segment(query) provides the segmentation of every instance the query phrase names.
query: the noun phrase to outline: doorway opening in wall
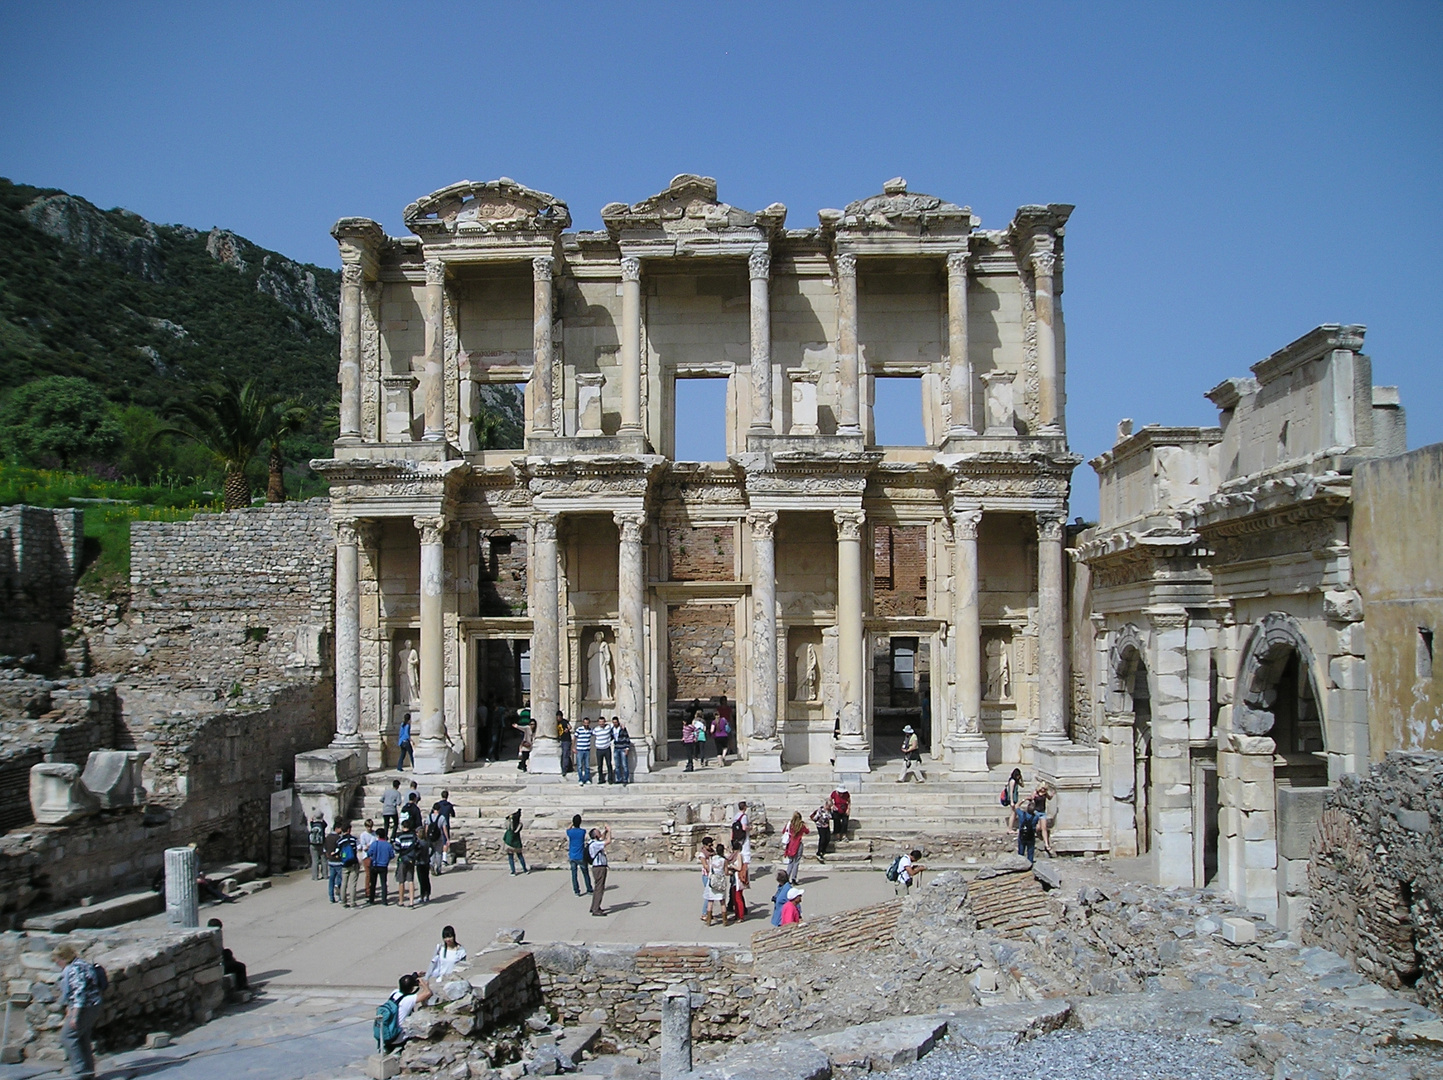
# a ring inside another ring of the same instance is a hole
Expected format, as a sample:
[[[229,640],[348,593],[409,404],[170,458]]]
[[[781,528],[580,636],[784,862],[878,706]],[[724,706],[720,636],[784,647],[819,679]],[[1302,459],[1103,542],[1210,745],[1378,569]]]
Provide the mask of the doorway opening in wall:
[[[911,726],[916,730],[923,753],[929,752],[931,745],[930,669],[929,642],[915,637],[878,637],[873,645],[873,734],[874,756],[881,758],[899,757],[905,726]]]
[[[726,440],[728,378],[721,377],[679,377],[675,380],[674,401],[674,460],[694,462],[722,462],[727,459]]]
[[[923,421],[922,377],[918,376],[885,376],[873,377],[873,444],[880,446],[927,446]]]
[[[1271,734],[1276,744],[1276,753],[1286,763],[1275,767],[1275,779],[1279,784],[1295,787],[1326,787],[1328,781],[1327,766],[1322,754],[1325,750],[1321,715],[1312,683],[1295,649],[1287,649],[1287,656],[1272,687],[1274,724]]]
[[[1134,774],[1134,793],[1137,852],[1140,856],[1149,852],[1151,836],[1150,817],[1152,808],[1151,789],[1151,745],[1152,741],[1150,692],[1146,667],[1139,657],[1132,674],[1130,688],[1133,706]]]
[[[473,421],[478,448],[482,450],[524,449],[525,418],[524,411],[524,383],[486,383],[478,386],[476,410]]]
[[[520,710],[530,702],[530,643],[528,639],[491,638],[478,640],[476,656],[476,704],[468,729],[466,756],[468,760],[499,760],[516,757],[521,735],[511,726],[517,722]]]

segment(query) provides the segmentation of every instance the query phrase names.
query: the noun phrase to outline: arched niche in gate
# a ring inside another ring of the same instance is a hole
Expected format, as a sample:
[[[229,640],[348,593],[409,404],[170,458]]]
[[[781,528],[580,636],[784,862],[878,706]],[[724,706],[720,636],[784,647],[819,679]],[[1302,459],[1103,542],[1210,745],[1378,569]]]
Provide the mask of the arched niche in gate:
[[[1241,657],[1232,727],[1245,735],[1273,738],[1281,764],[1277,772],[1294,786],[1325,786],[1327,782],[1326,733],[1315,655],[1298,620],[1283,612],[1270,612],[1254,627]]]
[[[1109,653],[1106,709],[1110,717],[1130,717],[1132,750],[1133,796],[1137,854],[1144,854],[1149,850],[1151,835],[1151,771],[1152,731],[1151,696],[1145,639],[1142,631],[1134,624],[1129,623],[1114,633]]]

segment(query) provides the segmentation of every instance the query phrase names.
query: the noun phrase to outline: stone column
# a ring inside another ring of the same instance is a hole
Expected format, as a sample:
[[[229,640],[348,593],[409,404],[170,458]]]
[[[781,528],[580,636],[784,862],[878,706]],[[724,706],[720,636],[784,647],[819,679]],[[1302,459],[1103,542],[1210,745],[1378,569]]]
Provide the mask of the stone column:
[[[622,289],[621,363],[622,371],[622,410],[620,433],[638,435],[643,433],[641,418],[641,310],[640,259],[633,257],[624,257],[621,261]]]
[[[1031,258],[1034,275],[1034,307],[1036,320],[1037,354],[1039,381],[1039,418],[1042,431],[1048,434],[1061,434],[1061,426],[1058,405],[1058,375],[1054,318],[1053,275],[1056,257],[1050,250],[1035,252]]]
[[[165,849],[164,854],[164,872],[167,924],[172,927],[185,928],[199,927],[198,910],[197,878],[199,868],[196,848],[187,846]]]
[[[864,511],[836,509],[833,513],[838,535],[838,578],[837,601],[838,669],[840,688],[840,736],[836,749],[835,770],[843,774],[856,774],[870,771],[869,750],[864,731],[863,582],[862,537],[865,515]]]
[[[549,437],[557,434],[559,426],[556,422],[558,410],[554,409],[553,364],[553,257],[539,256],[532,259],[534,313],[532,387],[532,434],[541,437]]]
[[[363,270],[359,264],[350,263],[343,266],[342,277],[340,317],[341,345],[339,379],[341,393],[339,438],[343,441],[361,442],[361,389],[360,385],[361,347],[361,296],[363,280]]]
[[[860,436],[859,353],[857,322],[857,264],[855,255],[844,253],[836,257],[838,292],[838,339],[839,397],[838,434]]]
[[[532,583],[531,691],[530,704],[532,718],[537,722],[537,734],[528,767],[533,778],[561,778],[560,753],[555,716],[559,703],[560,648],[557,519],[555,515],[545,514],[534,518],[530,571]]]
[[[781,773],[781,745],[778,735],[778,674],[775,554],[774,534],[778,516],[775,511],[755,510],[748,513],[752,542],[752,598],[753,612],[751,665],[751,706],[752,728],[748,751],[750,771],[761,773]]]
[[[691,994],[687,984],[675,984],[667,987],[662,1001],[661,1020],[660,1072],[662,1080],[677,1080],[693,1072],[692,1042],[692,1017]]]
[[[420,572],[419,653],[421,714],[418,738],[413,735],[417,773],[440,773],[448,771],[452,761],[445,725],[444,706],[444,532],[448,523],[443,516],[414,518],[414,524],[420,534]]]
[[[969,352],[968,317],[968,252],[964,250],[948,254],[946,259],[948,287],[949,393],[951,412],[951,423],[948,433],[948,438],[974,437],[972,396],[973,376]]]
[[[753,398],[750,432],[761,435],[770,435],[774,431],[772,391],[773,377],[771,358],[770,301],[769,295],[770,277],[770,252],[766,245],[757,245],[749,255],[750,295],[750,358]]]
[[[953,773],[987,773],[987,745],[981,726],[982,675],[980,634],[978,536],[983,513],[981,508],[954,508],[953,625],[954,667],[956,684],[955,724],[947,742]]]
[[[342,520],[335,523],[336,544],[335,625],[335,697],[336,729],[332,745],[338,747],[359,747],[364,744],[359,734],[360,710],[360,664],[359,557],[357,523],[353,520]]]
[[[618,615],[615,699],[619,714],[633,737],[639,771],[649,771],[653,741],[646,738],[644,647],[645,637],[645,585],[643,532],[646,522],[645,513],[627,511],[612,514],[620,533],[618,568]]]
[[[443,441],[445,437],[444,412],[444,337],[443,322],[445,265],[440,259],[429,259],[425,262],[426,284],[423,313],[425,328],[424,381],[424,441]]]
[[[1064,518],[1058,511],[1041,511],[1036,514],[1038,526],[1038,606],[1039,688],[1040,710],[1039,740],[1067,740],[1064,648],[1066,637],[1063,598],[1063,553]]]

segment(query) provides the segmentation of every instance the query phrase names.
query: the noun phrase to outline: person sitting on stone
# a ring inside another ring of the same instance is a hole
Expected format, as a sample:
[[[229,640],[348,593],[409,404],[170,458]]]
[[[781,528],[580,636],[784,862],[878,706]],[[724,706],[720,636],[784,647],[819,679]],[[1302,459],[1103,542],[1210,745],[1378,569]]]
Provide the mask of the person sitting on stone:
[[[231,949],[222,947],[222,970],[223,976],[232,977],[235,991],[245,991],[249,990],[246,965],[235,958]],[[217,918],[210,918],[207,923],[207,927],[218,930],[223,930],[223,922]]]

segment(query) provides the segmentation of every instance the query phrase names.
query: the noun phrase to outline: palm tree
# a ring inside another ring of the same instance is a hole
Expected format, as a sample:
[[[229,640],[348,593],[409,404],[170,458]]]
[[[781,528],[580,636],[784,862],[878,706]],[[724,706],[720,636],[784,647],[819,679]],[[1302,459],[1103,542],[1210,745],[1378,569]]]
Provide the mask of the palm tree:
[[[290,414],[298,410],[296,403],[272,394],[263,394],[257,390],[253,380],[242,381],[227,373],[219,381],[201,389],[192,400],[174,403],[167,411],[167,416],[178,423],[157,433],[179,435],[193,440],[212,454],[224,470],[224,504],[226,511],[250,506],[251,490],[245,469],[263,446],[271,447],[273,463],[279,459],[279,440],[292,429]]]
[[[266,496],[267,503],[280,503],[286,500],[283,473],[285,463],[281,445],[282,439],[303,429],[310,419],[310,410],[292,400],[279,402],[273,407],[276,414],[274,427],[268,440],[268,482]]]

